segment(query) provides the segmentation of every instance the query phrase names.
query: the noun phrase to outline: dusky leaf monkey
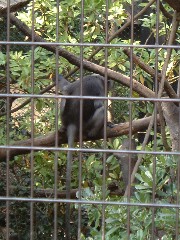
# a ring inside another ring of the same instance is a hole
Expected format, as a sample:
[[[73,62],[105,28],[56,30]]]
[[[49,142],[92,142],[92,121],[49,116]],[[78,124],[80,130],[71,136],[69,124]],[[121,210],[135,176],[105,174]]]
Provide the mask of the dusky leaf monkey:
[[[70,95],[75,97],[73,98],[62,98],[60,108],[62,125],[66,129],[68,142],[68,147],[73,149],[74,145],[75,137],[79,135],[80,113],[80,99],[76,99],[76,96],[80,96],[81,92],[81,81],[79,80],[72,83],[68,82],[62,75],[59,75],[59,87],[63,95]],[[102,131],[104,124],[104,113],[105,109],[104,104],[104,100],[98,99],[83,99],[82,110],[83,114],[82,115],[82,134],[90,138],[95,136]],[[82,96],[95,96],[99,97],[101,96],[105,96],[105,78],[101,76],[96,74],[92,74],[84,77],[82,81]],[[66,198],[69,199],[70,197],[71,173],[72,167],[72,151],[69,150],[67,155],[66,190]],[[66,238],[69,239],[70,237],[70,207],[67,203],[66,214]],[[108,89],[112,88],[112,81],[108,80],[107,85]]]

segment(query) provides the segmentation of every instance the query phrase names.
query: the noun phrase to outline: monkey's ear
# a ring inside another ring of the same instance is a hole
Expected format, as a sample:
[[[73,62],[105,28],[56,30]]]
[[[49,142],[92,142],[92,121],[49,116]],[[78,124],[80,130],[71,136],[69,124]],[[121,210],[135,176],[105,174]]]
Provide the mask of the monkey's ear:
[[[62,86],[65,86],[70,84],[67,79],[65,79],[63,75],[59,74],[58,78],[59,84],[60,82]]]
[[[63,75],[59,74],[58,79],[58,87],[60,91],[62,91],[63,94],[66,94],[67,93],[67,89],[70,84],[64,77]]]
[[[69,84],[69,83],[64,77],[62,74],[59,74],[58,77],[58,82],[60,82],[64,83]],[[55,81],[56,83],[56,75],[54,75],[52,79],[54,83]]]

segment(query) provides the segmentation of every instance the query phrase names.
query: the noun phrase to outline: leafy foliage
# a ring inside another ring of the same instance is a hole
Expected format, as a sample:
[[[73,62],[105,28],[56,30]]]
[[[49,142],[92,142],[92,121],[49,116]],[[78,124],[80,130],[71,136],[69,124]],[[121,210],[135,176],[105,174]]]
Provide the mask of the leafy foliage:
[[[174,156],[158,155],[154,156],[150,154],[145,156],[136,176],[135,191],[130,202],[135,204],[129,208],[126,204],[128,200],[118,195],[112,195],[109,186],[114,183],[118,189],[123,189],[121,167],[114,155],[108,155],[105,164],[102,153],[91,154],[83,153],[82,160],[82,174],[81,178],[83,189],[81,198],[88,201],[99,200],[115,201],[114,205],[106,204],[105,209],[105,238],[113,240],[127,238],[127,218],[129,210],[130,222],[130,239],[151,239],[154,234],[157,239],[174,239],[176,221],[175,216],[179,213],[176,209],[167,207],[151,208],[142,205],[154,202],[161,204],[176,203],[177,185],[172,178],[172,173],[176,174],[177,160]],[[81,30],[83,25],[83,41],[87,43],[105,43],[106,37],[106,18],[107,10],[103,0],[86,0],[82,9],[80,0],[69,1],[61,0],[59,7],[59,15],[57,15],[57,5],[55,0],[36,0],[32,10],[32,3],[16,15],[31,28],[33,20],[35,31],[48,42],[71,43],[61,46],[79,57],[81,48],[75,44],[82,41]],[[24,94],[39,93],[52,83],[52,76],[57,65],[61,74],[65,75],[75,67],[60,57],[57,64],[56,56],[42,47],[38,46],[31,47],[27,44],[20,46],[14,44],[15,46],[10,45],[10,85],[11,93]],[[16,156],[10,165],[10,182],[14,189],[12,195],[19,197],[30,197],[30,184],[34,185],[34,192],[41,197],[39,189],[44,190],[54,189],[56,179],[54,175],[57,165],[58,185],[58,191],[64,191],[66,166],[66,152],[39,151],[33,153],[34,162],[31,155]],[[34,99],[34,101],[12,114],[8,123],[3,115],[0,119],[0,144],[4,146],[7,142],[6,132],[10,131],[9,143],[31,137],[33,127],[35,136],[47,133],[56,129],[56,119],[59,115],[58,108],[58,102],[50,97]],[[65,224],[64,220],[65,208],[64,204],[58,204],[58,212],[54,212],[52,203],[44,203],[33,203],[34,211],[34,239],[49,239],[53,237],[54,217],[57,213],[58,233],[58,239],[65,239],[64,232]],[[101,239],[102,231],[102,206],[98,204],[82,204],[82,239],[92,240]],[[10,203],[10,225],[22,240],[29,239],[30,235],[29,228],[31,203],[14,201]],[[125,23],[128,16],[127,7],[130,1],[109,1],[108,17],[109,35],[118,30]],[[152,5],[150,14],[142,17],[138,23],[140,27],[139,32],[135,33],[134,45],[146,44],[150,38],[156,38],[156,18],[155,5]],[[121,47],[108,47],[108,67],[129,76],[131,67],[129,59]],[[115,123],[129,121],[130,101],[118,101],[111,102],[113,119]],[[135,47],[133,51],[143,62],[155,69],[156,50],[151,48],[143,48]],[[132,102],[132,119],[138,119],[139,117],[151,115],[154,107],[152,103],[144,102]],[[3,47],[0,53],[0,92],[6,92],[7,60],[6,49]],[[149,88],[154,89],[153,78],[138,66],[133,65],[133,78]],[[179,53],[173,49],[167,75],[171,83],[176,81],[179,69]],[[160,13],[160,23],[159,36],[163,39],[162,43],[167,45],[167,37],[172,26],[166,18]],[[79,183],[79,156],[75,152],[73,166],[72,187],[77,190]],[[130,28],[126,30],[110,43],[128,45],[130,41]],[[116,83],[113,90],[113,96],[122,97],[130,97],[129,89]],[[75,203],[72,207],[73,238],[77,240],[77,225],[78,207]],[[5,196],[6,165],[2,164],[0,178],[0,194]],[[158,48],[158,70],[161,71],[167,54],[166,49]],[[92,61],[104,66],[105,62],[104,48],[93,57]],[[83,56],[86,60],[96,50],[97,46],[83,46]],[[24,37],[16,34],[17,29],[11,25],[12,41],[30,41]],[[22,104],[26,98],[12,98],[12,110]],[[123,139],[116,139],[107,145],[113,149],[119,149]],[[90,142],[83,144],[86,149],[101,147],[102,142],[99,141],[95,143]],[[5,98],[0,98],[0,113],[5,113],[8,107]],[[163,151],[161,136],[157,135],[157,151]],[[151,152],[154,148],[153,139],[145,148]],[[6,40],[6,29],[3,21],[2,39]],[[103,183],[103,165],[106,165],[106,179]],[[1,201],[0,212],[5,213],[5,204]],[[148,31],[147,39],[142,38],[144,28]],[[138,12],[145,3],[137,4]],[[152,224],[155,224],[156,234],[152,232]],[[4,213],[0,219],[0,223],[6,218]],[[138,93],[132,92],[133,97],[139,97]],[[104,183],[107,187],[104,193],[102,189]],[[80,73],[75,73],[72,78],[75,79]],[[51,193],[44,197],[53,197],[53,191]],[[46,93],[50,96],[54,89]],[[84,23],[80,23],[82,14]],[[177,43],[180,42],[178,32]],[[163,6],[169,11],[168,5]],[[143,204],[136,207],[136,203]],[[34,115],[31,109],[34,108]]]

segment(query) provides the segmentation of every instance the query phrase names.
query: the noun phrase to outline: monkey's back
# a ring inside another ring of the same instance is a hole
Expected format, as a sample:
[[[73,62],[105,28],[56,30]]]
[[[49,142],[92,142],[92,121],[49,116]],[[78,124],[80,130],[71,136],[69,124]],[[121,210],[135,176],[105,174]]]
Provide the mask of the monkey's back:
[[[66,127],[70,124],[72,124],[76,125],[79,130],[80,114],[80,100],[75,98],[72,99],[66,99],[65,101],[65,105],[62,112],[61,113],[61,117],[63,125]],[[92,76],[91,74],[91,76],[87,76],[83,78],[82,83],[82,87],[83,91],[82,92],[82,96],[104,96],[104,78],[96,75]],[[86,124],[89,119],[91,119],[96,109],[95,110],[94,100],[92,99],[83,99],[83,129],[87,128],[86,127]],[[80,91],[81,85],[80,80],[77,81],[69,85],[67,89],[67,94],[73,96],[80,96]]]

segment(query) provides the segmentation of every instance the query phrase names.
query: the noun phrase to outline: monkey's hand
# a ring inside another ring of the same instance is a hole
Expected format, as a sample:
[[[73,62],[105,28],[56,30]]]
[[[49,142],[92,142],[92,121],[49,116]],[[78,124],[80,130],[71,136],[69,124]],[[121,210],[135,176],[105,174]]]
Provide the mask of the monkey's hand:
[[[107,127],[112,128],[116,125],[115,124],[111,122],[108,121],[107,123]]]

